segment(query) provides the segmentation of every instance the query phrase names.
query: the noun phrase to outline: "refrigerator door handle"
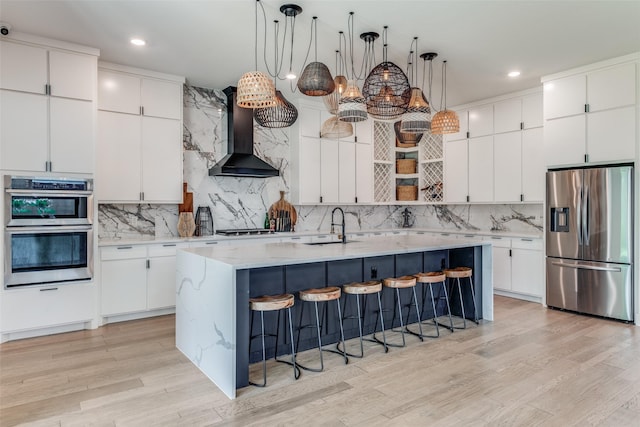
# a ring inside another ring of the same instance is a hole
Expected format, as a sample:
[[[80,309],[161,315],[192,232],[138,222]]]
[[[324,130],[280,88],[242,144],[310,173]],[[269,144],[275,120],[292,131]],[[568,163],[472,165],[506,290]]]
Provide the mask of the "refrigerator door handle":
[[[593,270],[597,271],[614,272],[620,272],[623,270],[618,267],[604,267],[594,266],[575,264],[568,264],[560,262],[552,262],[551,264],[556,266],[576,269]]]
[[[578,244],[582,247],[583,241],[583,190],[581,189],[579,193],[579,199],[576,205],[576,223]]]
[[[584,206],[583,211],[583,234],[584,232],[583,238],[585,246],[589,246],[590,234],[589,217],[590,203],[589,190],[588,186],[584,188],[583,199]]]

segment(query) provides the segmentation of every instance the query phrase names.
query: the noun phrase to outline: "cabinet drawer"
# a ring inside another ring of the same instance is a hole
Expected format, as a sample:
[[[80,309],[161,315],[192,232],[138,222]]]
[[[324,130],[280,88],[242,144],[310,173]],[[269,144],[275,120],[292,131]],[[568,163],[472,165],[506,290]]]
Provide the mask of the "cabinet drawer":
[[[513,238],[512,241],[512,249],[523,249],[538,250],[542,250],[542,239],[530,238]]]
[[[95,316],[95,284],[66,284],[36,288],[6,291],[2,293],[2,331],[6,332],[26,330],[89,321]]]
[[[491,237],[491,241],[494,247],[506,248],[510,248],[511,246],[511,239],[509,238],[495,237]]]
[[[123,245],[121,246],[105,247],[101,248],[100,253],[100,257],[101,261],[118,260],[122,259],[147,258],[147,250],[146,246],[142,245]]]
[[[175,256],[178,248],[184,248],[190,246],[186,243],[167,243],[163,244],[156,244],[148,246],[148,257]]]

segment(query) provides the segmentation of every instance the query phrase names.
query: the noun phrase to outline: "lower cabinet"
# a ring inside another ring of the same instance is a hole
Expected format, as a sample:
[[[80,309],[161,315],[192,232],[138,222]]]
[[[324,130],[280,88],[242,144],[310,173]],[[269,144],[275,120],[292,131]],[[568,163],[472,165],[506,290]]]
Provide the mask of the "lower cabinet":
[[[70,283],[21,289],[3,290],[1,297],[2,333],[12,332],[86,322],[93,320],[95,304],[95,283]]]
[[[101,316],[109,316],[155,310],[175,306],[175,264],[177,248],[189,246],[185,243],[170,243],[172,244],[128,245],[101,248]]]
[[[493,256],[494,290],[506,295],[531,300],[540,300],[544,292],[544,283],[543,266],[544,258],[541,239],[517,238],[507,238],[493,237]]]

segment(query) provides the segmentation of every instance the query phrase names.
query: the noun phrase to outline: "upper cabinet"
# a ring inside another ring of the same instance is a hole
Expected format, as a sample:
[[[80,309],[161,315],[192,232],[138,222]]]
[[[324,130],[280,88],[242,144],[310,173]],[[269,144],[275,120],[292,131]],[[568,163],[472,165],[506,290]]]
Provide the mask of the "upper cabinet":
[[[13,40],[1,40],[0,45],[0,112],[2,124],[0,134],[0,168],[5,170],[91,174],[94,168],[94,120],[98,50],[79,46],[75,46],[51,40],[51,46]]]
[[[544,87],[544,116],[545,120],[544,143],[546,164],[550,167],[634,160],[636,153],[637,127],[637,79],[639,55],[635,54],[552,76],[543,77]]]
[[[97,180],[96,193],[99,201],[129,203],[143,201],[149,203],[182,203],[182,99],[184,78],[110,64],[100,63],[98,77],[98,115]]]

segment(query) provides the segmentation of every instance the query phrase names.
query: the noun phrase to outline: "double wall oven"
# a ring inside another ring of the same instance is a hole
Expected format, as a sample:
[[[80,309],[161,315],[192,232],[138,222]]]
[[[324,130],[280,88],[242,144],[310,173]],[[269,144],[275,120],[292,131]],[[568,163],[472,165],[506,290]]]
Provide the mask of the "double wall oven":
[[[17,176],[4,176],[5,198],[5,232],[4,286],[8,288],[41,284],[65,282],[91,279],[93,274],[93,183],[91,179],[44,178]]]

